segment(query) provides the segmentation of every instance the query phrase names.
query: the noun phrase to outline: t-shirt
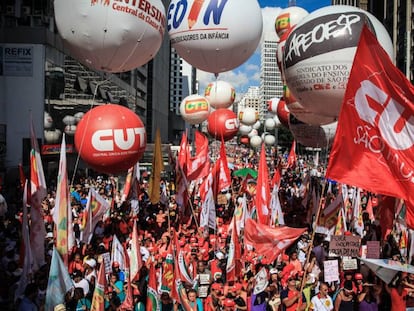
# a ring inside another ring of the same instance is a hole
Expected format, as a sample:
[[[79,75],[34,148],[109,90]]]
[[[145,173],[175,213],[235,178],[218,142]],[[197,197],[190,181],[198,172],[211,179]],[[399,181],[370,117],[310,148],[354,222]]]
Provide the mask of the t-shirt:
[[[310,306],[310,310],[321,311],[328,311],[333,310],[334,307],[333,302],[330,296],[325,297],[327,298],[322,298],[319,294],[312,297]]]
[[[398,292],[397,288],[390,288],[390,295],[392,303],[391,310],[392,311],[398,311],[405,310],[406,306],[405,301],[406,301],[406,297],[408,293],[406,289],[404,289],[403,288],[401,296]]]
[[[298,306],[298,301],[293,304],[289,307],[287,307],[283,304],[283,300],[287,298],[292,298],[295,294],[296,296],[296,292],[292,291],[288,289],[282,290],[280,297],[282,302],[283,310],[286,311],[296,311],[296,310]],[[304,294],[302,292],[302,303],[306,303],[306,298]]]

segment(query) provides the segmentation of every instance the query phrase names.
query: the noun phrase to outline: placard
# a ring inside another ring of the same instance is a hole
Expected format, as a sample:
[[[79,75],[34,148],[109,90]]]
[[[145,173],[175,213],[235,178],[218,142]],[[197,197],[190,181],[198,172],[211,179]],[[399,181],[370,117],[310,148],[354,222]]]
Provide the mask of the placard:
[[[206,273],[200,273],[199,276],[199,284],[202,285],[210,284],[210,274]]]
[[[378,241],[367,241],[367,249],[366,258],[380,259],[380,242]]]
[[[359,255],[360,242],[360,238],[355,236],[336,235],[331,237],[331,240],[329,246],[329,253],[337,256],[341,256],[358,257]]]
[[[346,257],[348,258],[342,258],[342,267],[344,271],[347,270],[357,270],[358,268],[357,259],[353,258]]]
[[[198,297],[201,298],[206,298],[208,295],[209,286],[199,286],[198,289]]]
[[[110,253],[108,252],[101,254],[102,260],[105,266],[105,274],[109,274],[112,273],[111,261],[110,257]]]
[[[339,277],[338,260],[326,260],[328,261],[324,261],[324,281],[328,283],[330,282],[339,281]]]

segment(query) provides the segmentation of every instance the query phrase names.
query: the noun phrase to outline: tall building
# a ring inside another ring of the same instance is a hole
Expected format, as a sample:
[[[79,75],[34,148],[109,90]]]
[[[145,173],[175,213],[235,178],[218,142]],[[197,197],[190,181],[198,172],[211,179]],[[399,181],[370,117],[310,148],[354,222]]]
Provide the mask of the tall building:
[[[247,94],[244,94],[240,100],[237,105],[237,113],[245,108],[252,108],[256,110],[259,114],[259,119],[260,119],[265,116],[261,116],[262,106],[263,106],[261,102],[260,92],[260,88],[257,86],[250,86],[246,93]]]
[[[260,89],[260,107],[258,111],[260,116],[260,120],[264,120],[267,110],[266,102],[271,99],[277,97],[282,97],[283,93],[283,86],[281,74],[276,62],[277,43],[275,35],[266,33],[261,47],[261,66]]]
[[[73,148],[74,126],[67,126],[63,119],[67,116],[72,117],[78,113],[85,113],[95,105],[107,103],[114,103],[126,106],[139,115],[146,128],[148,142],[153,141],[156,129],[160,128],[163,144],[172,141],[184,127],[175,109],[171,109],[171,103],[170,91],[178,93],[181,80],[171,83],[177,73],[170,75],[170,71],[181,70],[171,62],[171,50],[167,30],[164,35],[161,47],[153,59],[143,66],[130,71],[117,74],[95,71],[81,64],[72,57],[66,49],[56,27],[54,16],[53,0],[8,0],[0,2],[0,177],[9,169],[16,168],[19,163],[27,164],[27,157],[30,146],[30,136],[29,125],[32,117],[37,136],[42,147],[60,143],[61,133],[66,132],[67,145],[72,148],[68,154],[68,167],[73,167],[77,155]],[[56,163],[59,155],[51,149],[44,154],[45,168]],[[8,68],[4,66],[7,60],[6,51],[22,51],[23,54],[15,55],[15,62],[8,62]],[[162,0],[166,9],[170,1]]]

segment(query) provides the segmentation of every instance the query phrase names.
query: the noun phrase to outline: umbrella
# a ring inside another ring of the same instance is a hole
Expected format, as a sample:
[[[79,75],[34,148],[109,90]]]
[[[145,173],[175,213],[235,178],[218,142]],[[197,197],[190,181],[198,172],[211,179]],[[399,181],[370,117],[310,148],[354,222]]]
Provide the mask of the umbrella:
[[[387,284],[389,284],[398,272],[414,273],[414,266],[408,264],[404,264],[398,261],[391,260],[387,259],[377,259],[359,258],[365,264],[382,280]]]
[[[233,172],[233,176],[240,177],[247,177],[249,175],[254,178],[257,178],[258,172],[253,169],[247,167],[245,168],[239,169]]]

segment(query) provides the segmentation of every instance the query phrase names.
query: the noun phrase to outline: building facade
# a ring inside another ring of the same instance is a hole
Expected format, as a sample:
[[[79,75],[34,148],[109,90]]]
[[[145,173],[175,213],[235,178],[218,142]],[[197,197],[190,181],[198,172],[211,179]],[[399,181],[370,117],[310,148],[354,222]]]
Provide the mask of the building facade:
[[[4,175],[9,169],[15,169],[19,163],[27,164],[30,145],[30,120],[33,120],[36,135],[42,147],[60,143],[62,132],[66,133],[68,147],[68,168],[75,161],[76,153],[73,147],[73,137],[76,124],[68,126],[64,120],[76,118],[76,113],[85,113],[95,105],[114,103],[126,106],[139,115],[146,127],[147,141],[152,142],[157,128],[160,128],[163,144],[176,140],[184,128],[184,123],[171,106],[177,107],[178,98],[171,103],[171,91],[178,95],[183,82],[179,73],[173,72],[181,70],[172,55],[167,30],[164,35],[161,47],[153,59],[143,66],[127,72],[115,74],[92,70],[72,58],[66,49],[56,27],[54,17],[53,0],[5,0],[0,5],[0,162],[0,174]],[[50,154],[44,154],[44,162],[55,163],[58,156],[53,148],[48,148]],[[162,0],[167,10],[169,0]],[[173,80],[176,75],[179,80]]]
[[[267,101],[273,98],[279,98],[283,96],[283,86],[282,77],[276,61],[277,43],[275,35],[267,34],[264,38],[261,48],[261,66],[260,89],[260,106],[258,111],[261,119],[263,121],[267,111]]]

